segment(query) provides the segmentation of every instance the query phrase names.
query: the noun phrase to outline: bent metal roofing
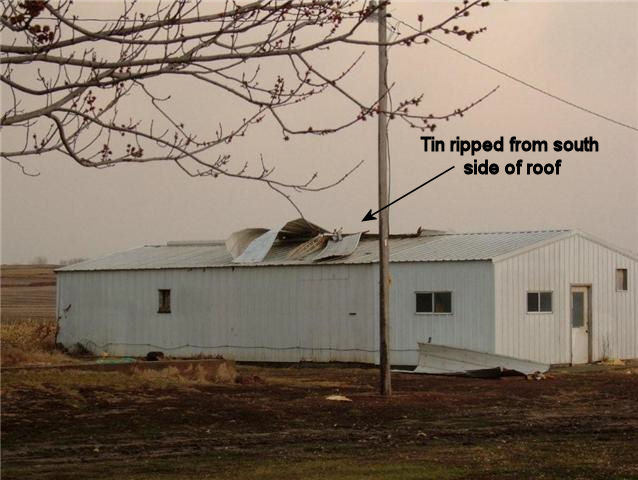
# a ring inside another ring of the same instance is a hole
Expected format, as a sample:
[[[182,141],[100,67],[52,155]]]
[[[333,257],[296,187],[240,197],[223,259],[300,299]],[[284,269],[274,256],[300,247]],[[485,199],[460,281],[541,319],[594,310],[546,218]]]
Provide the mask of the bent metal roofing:
[[[350,256],[319,261],[315,261],[320,252],[313,253],[302,260],[289,259],[288,255],[300,242],[283,242],[275,244],[263,261],[247,265],[233,263],[233,259],[223,242],[170,242],[166,245],[146,246],[86,261],[60,268],[58,272],[81,271],[176,269],[234,267],[240,268],[251,267],[292,265],[353,264],[377,263],[378,259],[378,240],[371,235],[362,237],[356,250]],[[390,262],[426,262],[490,260],[547,241],[573,233],[568,230],[547,230],[541,231],[477,233],[452,233],[418,236],[393,236],[390,240]]]

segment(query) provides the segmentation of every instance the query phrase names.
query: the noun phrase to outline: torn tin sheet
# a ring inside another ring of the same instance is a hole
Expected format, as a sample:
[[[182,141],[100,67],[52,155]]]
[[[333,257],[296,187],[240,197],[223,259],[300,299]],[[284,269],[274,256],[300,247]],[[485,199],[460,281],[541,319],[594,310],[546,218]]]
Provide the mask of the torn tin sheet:
[[[327,230],[310,222],[303,218],[301,218],[290,221],[280,228],[279,234],[279,238],[283,240],[293,240],[310,239],[318,235],[318,234],[327,233]]]
[[[247,228],[242,230],[232,233],[225,243],[226,247],[228,251],[234,259],[240,256],[253,241],[268,231],[268,229],[260,228]]]
[[[500,375],[507,372],[517,372],[524,375],[530,375],[547,372],[551,368],[549,364],[484,352],[427,343],[419,343],[419,364],[411,373],[418,373],[444,375],[466,375],[491,377]]]
[[[272,247],[279,233],[279,228],[267,231],[258,237],[254,239],[238,257],[233,259],[233,263],[257,263],[263,261],[266,256]]]
[[[360,232],[355,234],[342,236],[340,240],[335,240],[331,237],[328,241],[327,244],[320,254],[315,257],[314,261],[326,260],[332,258],[343,257],[351,255],[356,249],[358,247],[362,232]]]

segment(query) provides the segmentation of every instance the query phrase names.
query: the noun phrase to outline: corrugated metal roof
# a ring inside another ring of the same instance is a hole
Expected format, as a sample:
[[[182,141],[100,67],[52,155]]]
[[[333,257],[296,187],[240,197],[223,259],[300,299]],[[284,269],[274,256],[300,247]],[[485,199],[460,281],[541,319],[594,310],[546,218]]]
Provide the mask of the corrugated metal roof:
[[[542,231],[483,233],[453,233],[413,237],[390,238],[391,262],[425,262],[489,260],[564,234],[569,230],[547,230]],[[180,244],[157,246],[146,246],[79,263],[61,268],[60,271],[131,270],[230,267],[244,268],[233,261],[232,257],[223,244],[200,244],[186,245]],[[327,264],[350,264],[373,263],[378,261],[378,242],[375,238],[363,237],[354,252],[349,256],[313,263],[319,252],[312,253],[302,260],[294,260],[287,257],[290,252],[299,242],[281,243],[275,244],[263,261],[252,266]]]

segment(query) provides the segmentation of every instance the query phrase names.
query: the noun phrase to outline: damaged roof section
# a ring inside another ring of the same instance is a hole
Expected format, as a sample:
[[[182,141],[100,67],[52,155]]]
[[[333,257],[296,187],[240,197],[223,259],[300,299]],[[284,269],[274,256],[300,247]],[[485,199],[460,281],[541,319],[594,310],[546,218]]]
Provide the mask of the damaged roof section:
[[[227,249],[233,258],[233,263],[244,264],[251,264],[263,262],[275,245],[286,245],[297,244],[287,253],[287,258],[294,260],[318,261],[349,256],[356,250],[362,233],[344,234],[336,230],[332,233],[302,218],[287,222],[285,225],[272,229],[254,228],[246,229],[233,233],[226,242]]]
[[[248,228],[232,233],[225,243],[226,247],[228,251],[234,259],[240,256],[252,242],[267,232],[269,230],[262,228]]]
[[[266,256],[272,247],[278,235],[278,229],[272,229],[274,230],[269,230],[253,239],[241,252],[238,256],[233,256],[233,263],[257,263],[263,261]],[[233,255],[233,250],[228,251]]]
[[[339,242],[339,232],[329,234],[324,230],[305,229],[304,236],[295,237],[292,228],[285,229],[285,225],[277,231],[275,239],[263,260],[249,263],[238,263],[234,260],[243,254],[251,243],[271,230],[251,228],[236,232],[225,241],[170,242],[164,245],[145,246],[74,264],[57,270],[66,271],[134,270],[216,268],[244,266],[311,265],[330,264],[369,264],[378,262],[378,236],[370,233],[356,234],[343,234]],[[422,230],[414,234],[390,234],[390,262],[432,262],[489,260],[578,233],[570,230],[557,230],[514,232],[463,233],[441,233],[428,230]],[[341,256],[329,254],[335,251]]]
[[[342,257],[346,257],[352,255],[357,248],[362,234],[362,232],[343,236],[340,235],[330,237],[325,247],[314,259],[314,261],[318,261]]]
[[[319,234],[324,234],[328,231],[302,218],[301,218],[287,222],[279,231],[279,238],[283,240],[299,240],[312,238]]]

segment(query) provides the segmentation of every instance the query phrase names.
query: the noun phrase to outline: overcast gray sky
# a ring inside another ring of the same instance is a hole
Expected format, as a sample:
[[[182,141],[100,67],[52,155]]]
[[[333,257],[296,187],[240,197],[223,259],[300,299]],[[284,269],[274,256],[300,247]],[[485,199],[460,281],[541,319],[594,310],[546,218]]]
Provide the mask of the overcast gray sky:
[[[439,114],[468,104],[499,84],[501,89],[461,118],[439,124],[435,137],[445,140],[456,137],[482,139],[516,136],[522,139],[579,139],[592,135],[601,144],[599,153],[491,154],[476,157],[496,161],[501,167],[517,158],[547,162],[563,159],[560,176],[512,176],[476,177],[463,175],[463,163],[472,157],[448,153],[423,153],[419,132],[398,123],[391,125],[391,200],[452,165],[457,169],[390,207],[392,233],[413,232],[419,226],[457,231],[496,231],[577,228],[627,249],[638,251],[638,133],[590,115],[531,90],[441,46],[432,45],[390,50],[390,79],[397,83],[393,99],[424,93],[423,110]],[[64,158],[27,159],[24,163],[41,174],[35,178],[23,176],[16,167],[2,162],[1,249],[2,263],[26,262],[39,255],[53,262],[70,257],[92,257],[145,244],[159,244],[169,240],[226,238],[232,231],[251,226],[274,226],[298,216],[292,206],[263,185],[240,180],[187,177],[171,165],[125,165],[105,170],[87,170]],[[496,2],[473,16],[467,25],[489,28],[471,42],[451,36],[437,36],[467,53],[557,95],[630,125],[638,125],[638,2]],[[376,210],[376,120],[329,137],[295,137],[284,143],[272,121],[224,149],[238,160],[255,161],[261,153],[283,178],[297,180],[318,171],[320,180],[335,179],[361,159],[366,162],[351,178],[330,191],[294,197],[308,219],[328,229],[343,227],[345,232],[376,228],[376,223],[360,221],[369,208]],[[188,123],[214,124],[246,107],[201,91],[195,93],[181,85],[173,85],[181,94],[180,116]],[[414,24],[419,13],[433,23],[449,11],[450,3],[393,3],[392,14]],[[376,53],[371,49],[350,81],[361,96],[373,101],[376,90]],[[307,106],[308,121],[320,124],[335,115],[345,114],[349,107],[332,96]],[[99,15],[116,14],[118,2],[100,3]],[[332,53],[341,59],[357,54],[354,48]],[[371,39],[375,37],[375,25],[365,25]],[[12,142],[2,130],[2,143]]]

